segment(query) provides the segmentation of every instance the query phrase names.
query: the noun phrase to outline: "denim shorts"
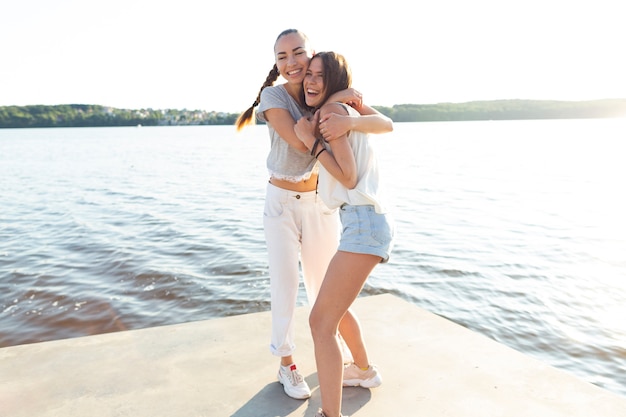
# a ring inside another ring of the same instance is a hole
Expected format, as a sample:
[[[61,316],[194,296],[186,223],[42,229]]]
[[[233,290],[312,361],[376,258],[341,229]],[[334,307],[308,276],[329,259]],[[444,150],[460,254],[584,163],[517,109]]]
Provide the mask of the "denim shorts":
[[[338,249],[346,252],[368,254],[379,256],[382,258],[381,263],[386,263],[389,259],[393,244],[394,230],[394,225],[392,217],[388,214],[382,214],[376,213],[374,206],[369,205],[357,206],[344,204],[340,209],[340,216],[342,227],[342,232],[339,247]]]

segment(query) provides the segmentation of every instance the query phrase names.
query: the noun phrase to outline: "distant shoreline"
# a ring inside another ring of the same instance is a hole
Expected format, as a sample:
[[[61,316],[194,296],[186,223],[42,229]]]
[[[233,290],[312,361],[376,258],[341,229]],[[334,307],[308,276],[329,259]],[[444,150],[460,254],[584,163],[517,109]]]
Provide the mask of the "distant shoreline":
[[[609,118],[626,117],[626,99],[607,99],[580,101],[532,100],[506,100],[476,101],[461,103],[414,104],[401,104],[390,107],[372,106],[396,122],[469,121],[492,120],[564,119]],[[145,126],[225,125],[233,125],[240,114],[214,111],[166,109],[162,110],[146,109],[121,109],[99,105],[70,104],[58,105],[0,106],[0,128],[82,127]]]

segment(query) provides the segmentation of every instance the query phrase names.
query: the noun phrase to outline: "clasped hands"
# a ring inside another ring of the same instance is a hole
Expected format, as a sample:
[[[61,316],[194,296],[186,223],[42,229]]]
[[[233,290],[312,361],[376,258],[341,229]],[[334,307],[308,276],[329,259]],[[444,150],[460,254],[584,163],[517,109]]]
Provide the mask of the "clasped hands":
[[[314,146],[316,137],[321,136],[328,142],[343,136],[350,130],[350,121],[349,116],[335,113],[330,113],[326,114],[320,118],[320,112],[318,109],[312,117],[303,117],[298,120],[294,126],[294,130],[297,136],[309,150]]]
[[[294,128],[296,134],[310,151],[315,142],[315,138],[320,135],[328,142],[337,139],[352,130],[352,120],[350,116],[329,112],[320,118],[320,112],[318,109],[311,118],[303,117],[297,122]],[[341,102],[347,104],[356,109],[359,110],[363,104],[362,94],[357,90],[352,87],[334,94],[329,98],[329,102]]]

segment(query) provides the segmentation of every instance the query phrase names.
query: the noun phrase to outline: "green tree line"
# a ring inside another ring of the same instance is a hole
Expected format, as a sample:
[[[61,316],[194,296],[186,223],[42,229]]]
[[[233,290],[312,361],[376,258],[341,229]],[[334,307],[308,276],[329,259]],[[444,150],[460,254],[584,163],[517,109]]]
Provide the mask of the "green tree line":
[[[463,103],[409,104],[395,105],[391,107],[373,106],[396,122],[461,121],[484,120],[557,119],[626,117],[626,99],[605,99],[603,100],[576,101],[524,100],[509,100],[475,101]],[[97,105],[70,104],[60,105],[0,106],[0,128],[73,127],[137,126],[202,125],[233,125],[239,114],[212,111],[167,109],[163,110],[143,109],[136,110],[120,109]]]
[[[499,120],[546,119],[601,118],[626,117],[626,99],[606,99],[602,100],[580,101],[519,100],[476,101],[464,103],[418,104],[410,104],[396,105],[392,107],[376,107],[381,113],[385,114],[395,122],[448,121]]]
[[[234,124],[238,115],[219,112],[213,112],[198,110],[183,110],[167,109],[163,110],[143,109],[136,110],[120,109],[97,105],[69,104],[71,105],[48,105],[6,106],[0,107],[0,128],[28,128],[51,127],[92,127],[125,126],[196,125],[215,125]]]

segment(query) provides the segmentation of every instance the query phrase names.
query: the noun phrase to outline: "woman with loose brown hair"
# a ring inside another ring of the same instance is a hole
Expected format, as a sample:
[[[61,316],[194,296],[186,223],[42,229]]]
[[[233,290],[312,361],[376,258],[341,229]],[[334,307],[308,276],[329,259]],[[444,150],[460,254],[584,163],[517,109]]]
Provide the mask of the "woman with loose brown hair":
[[[281,358],[277,379],[283,384],[285,393],[293,398],[302,399],[310,397],[310,389],[294,363],[293,355],[295,348],[294,337],[295,311],[299,287],[300,265],[309,305],[314,303],[328,265],[338,245],[339,233],[339,222],[337,210],[328,208],[317,194],[318,167],[315,159],[295,134],[294,128],[296,121],[307,114],[302,97],[302,83],[313,51],[306,36],[296,29],[288,29],[279,34],[274,46],[275,63],[268,75],[251,107],[241,114],[236,124],[238,130],[254,122],[253,115],[266,123],[270,136],[270,150],[266,161],[270,179],[267,185],[263,220],[269,264],[272,324],[270,350],[272,354]],[[387,131],[388,127],[387,118],[371,108],[362,104],[360,93],[353,89],[338,92],[334,99],[350,103],[360,109],[364,116],[328,121],[328,130],[340,131],[342,125],[375,133]],[[273,85],[279,75],[287,81],[283,84]]]
[[[342,385],[358,385],[368,388],[378,386],[382,381],[377,369],[370,362],[358,319],[351,311],[350,307],[361,291],[369,275],[376,265],[388,261],[393,243],[394,225],[387,205],[376,155],[367,133],[351,131],[330,142],[324,141],[318,131],[316,119],[332,113],[343,115],[353,115],[356,111],[351,107],[333,100],[333,93],[351,87],[351,71],[344,57],[334,52],[321,52],[312,57],[303,83],[305,103],[317,113],[312,119],[302,117],[296,124],[296,134],[321,164],[319,176],[319,195],[329,208],[339,210],[342,228],[340,243],[330,263],[309,318],[314,344],[321,398],[321,407],[315,417],[341,417]],[[355,361],[347,366],[343,366],[341,351],[337,335],[338,330],[345,340]]]

